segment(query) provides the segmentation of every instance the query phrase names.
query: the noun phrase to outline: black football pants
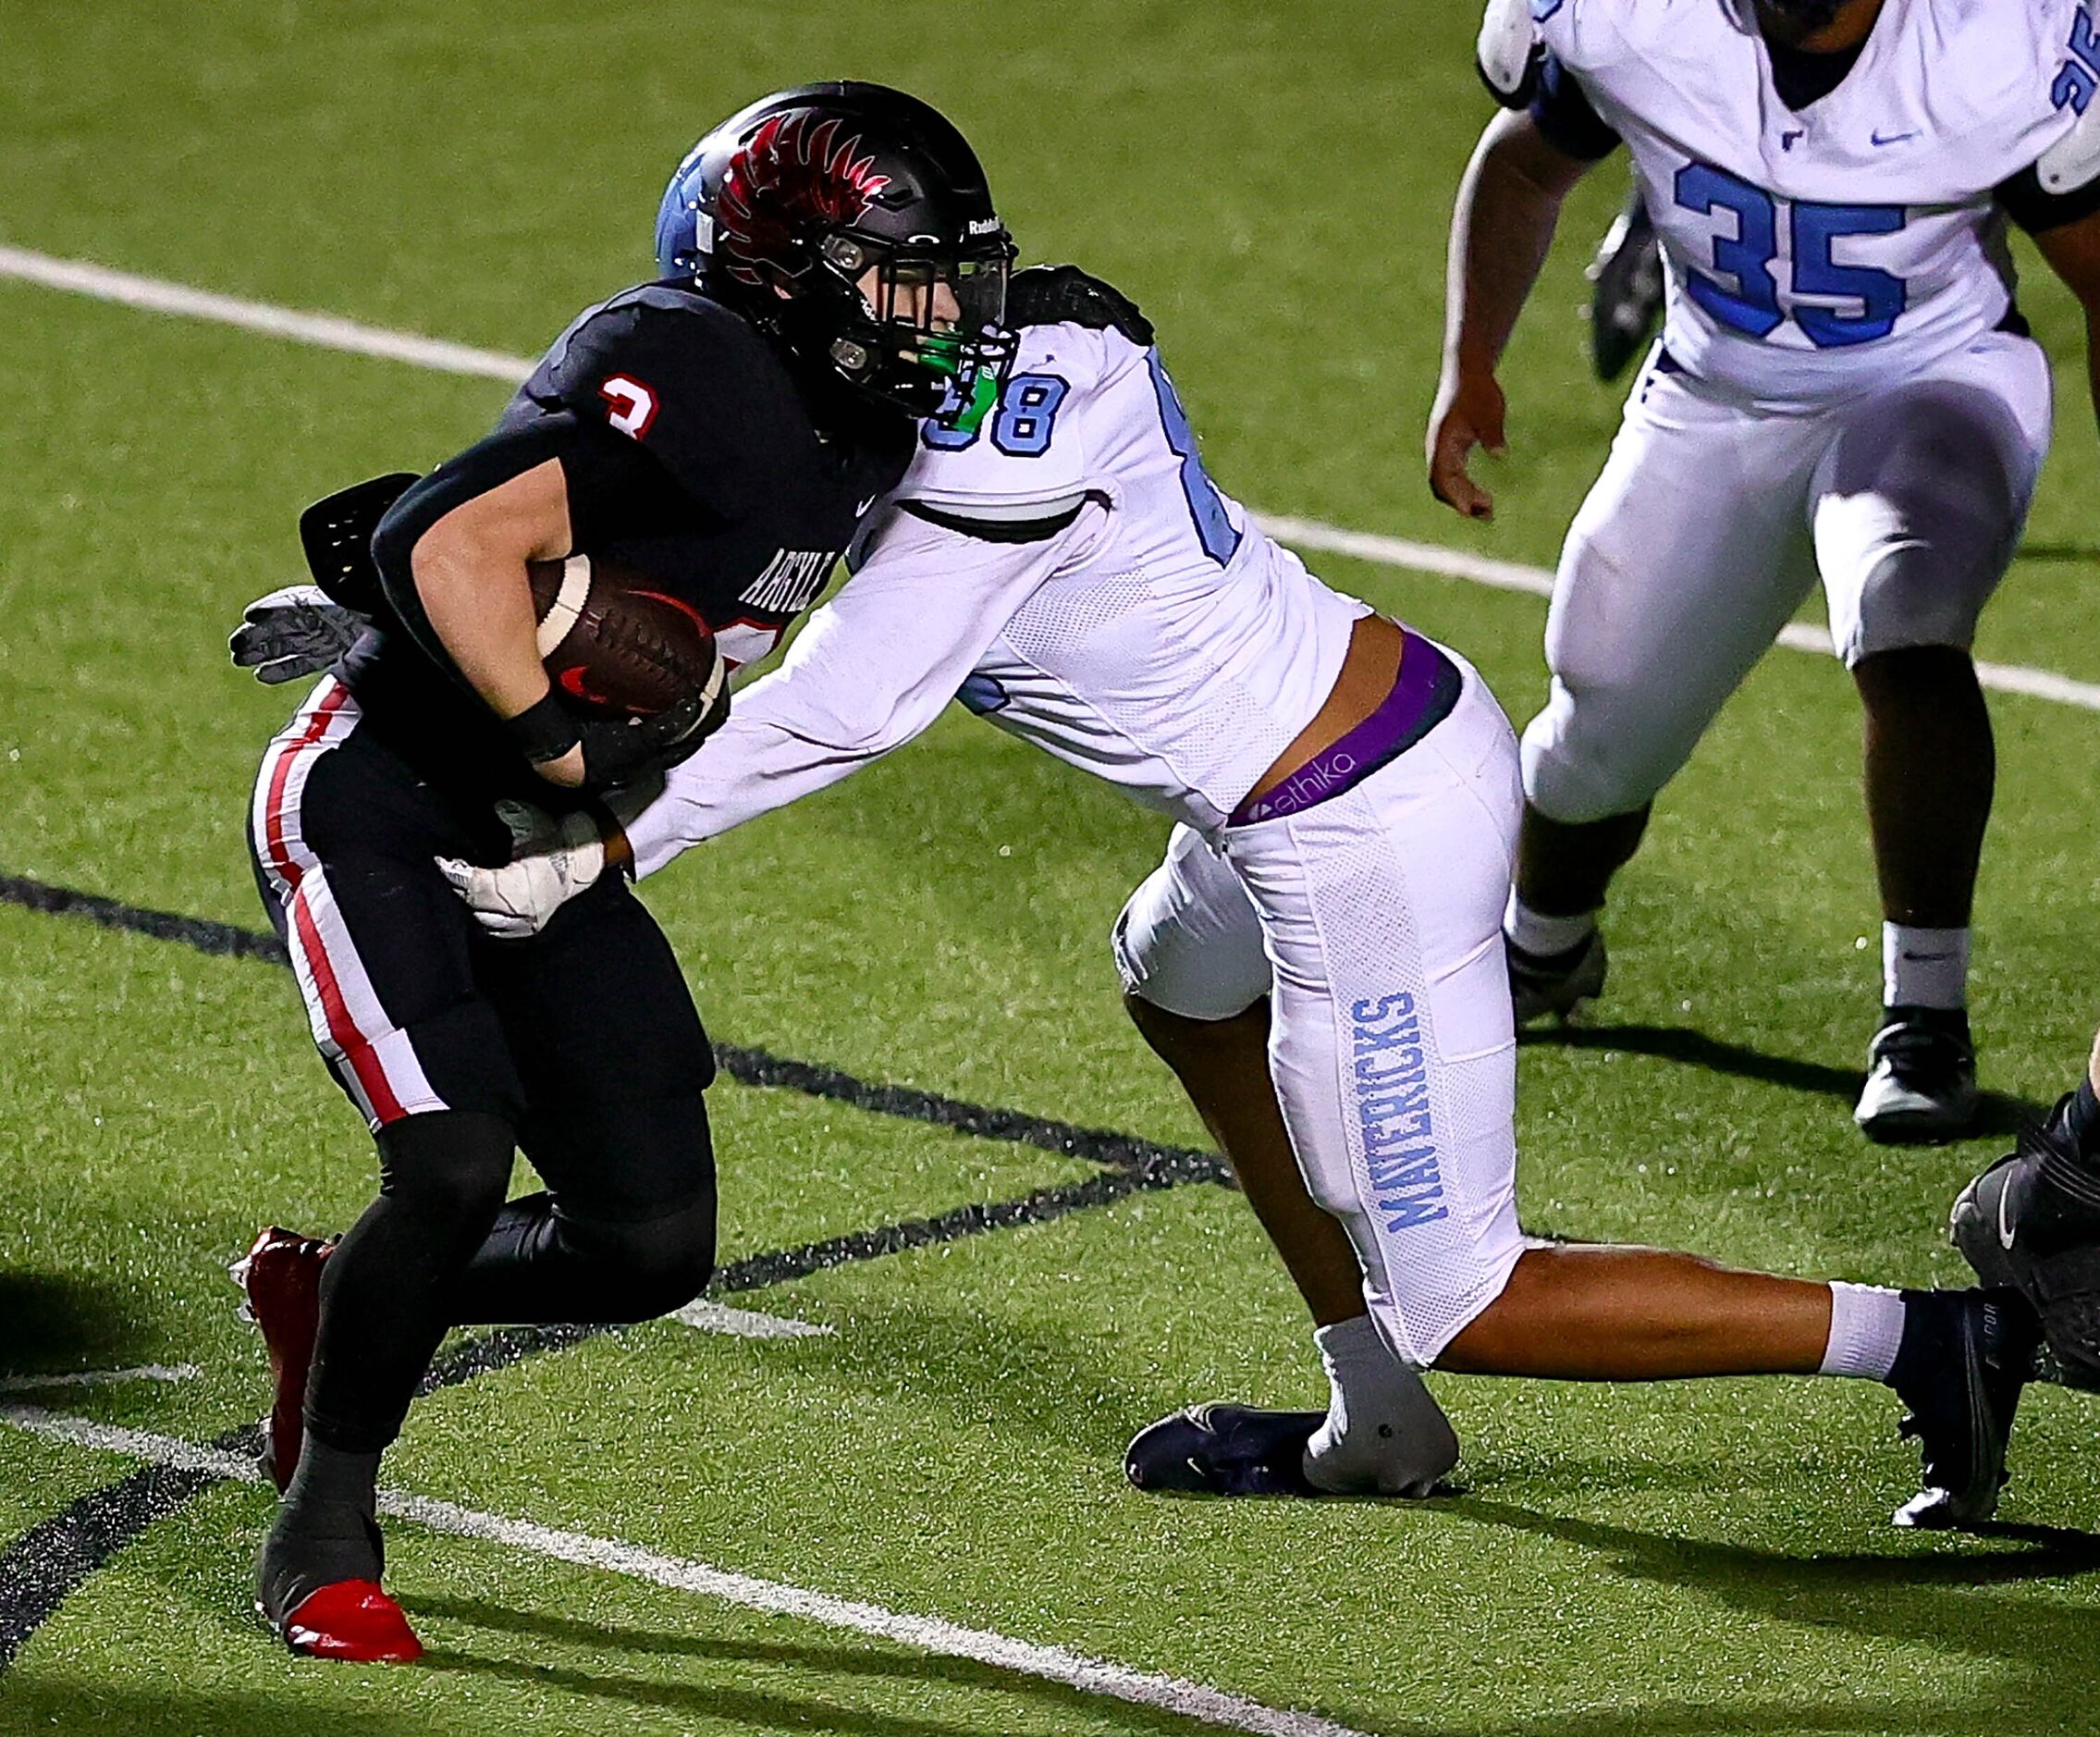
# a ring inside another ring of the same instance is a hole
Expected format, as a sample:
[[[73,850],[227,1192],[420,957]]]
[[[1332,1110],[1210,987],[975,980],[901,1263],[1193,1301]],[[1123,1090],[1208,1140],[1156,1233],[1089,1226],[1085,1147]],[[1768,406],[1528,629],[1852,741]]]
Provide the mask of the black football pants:
[[[715,1178],[703,1093],[715,1070],[698,1016],[665,937],[620,877],[612,874],[562,908],[536,938],[501,942],[484,935],[434,866],[438,854],[500,862],[509,842],[495,816],[444,799],[362,727],[355,699],[328,678],[271,746],[256,789],[251,843],[265,903],[291,954],[317,1046],[375,1135],[381,1191],[329,1259],[323,1276],[321,1327],[305,1400],[309,1428],[346,1452],[374,1452],[391,1441],[444,1331],[463,1323],[634,1322],[682,1305],[706,1284],[714,1254]],[[523,1149],[546,1191],[506,1203],[514,1149]]]

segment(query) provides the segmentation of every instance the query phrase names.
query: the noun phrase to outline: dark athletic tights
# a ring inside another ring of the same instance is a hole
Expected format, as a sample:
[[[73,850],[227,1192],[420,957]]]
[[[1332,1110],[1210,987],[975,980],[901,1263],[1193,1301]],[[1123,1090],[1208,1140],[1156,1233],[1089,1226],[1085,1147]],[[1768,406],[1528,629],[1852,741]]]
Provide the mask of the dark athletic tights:
[[[331,1447],[354,1454],[378,1453],[392,1441],[444,1332],[460,1324],[635,1323],[668,1312],[697,1296],[713,1270],[715,1189],[676,1212],[643,1219],[588,1218],[565,1211],[545,1192],[505,1204],[516,1138],[507,1121],[485,1114],[447,1112],[404,1117],[378,1134],[381,1192],[328,1260],[322,1281],[322,1325],[310,1374],[305,1411],[308,1432]]]

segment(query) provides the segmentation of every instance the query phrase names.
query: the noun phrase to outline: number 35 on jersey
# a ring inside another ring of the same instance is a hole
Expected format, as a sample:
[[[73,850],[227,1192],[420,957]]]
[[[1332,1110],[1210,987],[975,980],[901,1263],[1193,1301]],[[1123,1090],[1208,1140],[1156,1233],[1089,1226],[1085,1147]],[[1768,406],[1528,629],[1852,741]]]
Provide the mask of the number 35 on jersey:
[[[1689,163],[1677,172],[1673,186],[1678,210],[1717,218],[1709,257],[1693,265],[1685,291],[1717,322],[1752,338],[1766,339],[1789,318],[1818,349],[1835,349],[1887,337],[1908,302],[1904,280],[1879,267],[1837,262],[1836,246],[1848,239],[1892,235],[1906,228],[1906,211],[1900,206],[1783,201],[1727,171],[1704,163]]]

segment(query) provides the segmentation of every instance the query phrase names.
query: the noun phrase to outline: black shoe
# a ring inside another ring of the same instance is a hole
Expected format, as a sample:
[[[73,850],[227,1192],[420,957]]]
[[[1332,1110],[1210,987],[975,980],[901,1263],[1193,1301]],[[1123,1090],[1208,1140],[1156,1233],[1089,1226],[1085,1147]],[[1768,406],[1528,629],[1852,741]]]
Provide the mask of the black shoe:
[[[1664,279],[1658,239],[1642,203],[1637,193],[1606,232],[1587,275],[1594,286],[1590,312],[1592,364],[1598,378],[1608,382],[1619,376],[1643,346],[1660,314],[1664,300]]]
[[[2082,1157],[2065,1123],[2068,1094],[2045,1123],[2021,1130],[2014,1152],[1998,1160],[1962,1189],[1949,1214],[1949,1238],[1985,1285],[2011,1287],[2036,1312],[2048,1345],[2055,1377],[2074,1386],[2100,1391],[2100,1168]]]
[[[1504,936],[1506,961],[1516,1023],[1523,1026],[1551,1016],[1566,1021],[1602,992],[1608,968],[1608,958],[1602,932],[1594,930],[1585,941],[1561,954],[1534,955]]]
[[[1880,1143],[1932,1143],[1959,1138],[1973,1126],[1979,1105],[1974,1054],[1965,1011],[1893,1005],[1884,1010],[1883,1023],[1870,1044],[1868,1074],[1853,1118],[1868,1139]]]
[[[1922,1466],[1920,1493],[1892,1514],[1892,1524],[1917,1529],[1971,1528],[1991,1519],[2006,1475],[2006,1448],[2019,1398],[2030,1373],[2040,1333],[2032,1313],[2013,1291],[2002,1290],[1908,1293],[1909,1308],[1929,1312],[1914,1327],[1927,1335],[1912,1374],[1891,1383],[1906,1406],[1900,1433],[1921,1444]]]
[[[1124,1471],[1131,1484],[1143,1491],[1227,1496],[1313,1496],[1319,1493],[1305,1477],[1302,1460],[1309,1438],[1323,1420],[1324,1412],[1271,1411],[1223,1402],[1210,1402],[1180,1411],[1139,1432],[1126,1449]]]

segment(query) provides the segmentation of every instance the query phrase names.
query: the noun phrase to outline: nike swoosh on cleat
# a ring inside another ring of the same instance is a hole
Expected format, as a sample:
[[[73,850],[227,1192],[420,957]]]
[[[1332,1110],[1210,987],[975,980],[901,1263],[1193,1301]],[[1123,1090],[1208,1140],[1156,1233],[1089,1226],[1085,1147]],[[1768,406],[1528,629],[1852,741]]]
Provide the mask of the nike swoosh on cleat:
[[[2016,1231],[2008,1223],[2007,1217],[2007,1204],[2009,1194],[2009,1186],[2001,1186],[1997,1212],[1997,1235],[2002,1249],[2008,1252],[2013,1249],[2016,1238]]]

